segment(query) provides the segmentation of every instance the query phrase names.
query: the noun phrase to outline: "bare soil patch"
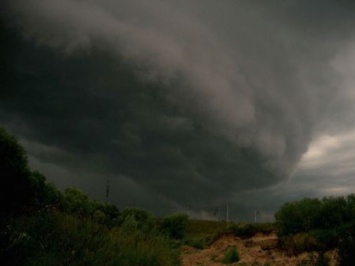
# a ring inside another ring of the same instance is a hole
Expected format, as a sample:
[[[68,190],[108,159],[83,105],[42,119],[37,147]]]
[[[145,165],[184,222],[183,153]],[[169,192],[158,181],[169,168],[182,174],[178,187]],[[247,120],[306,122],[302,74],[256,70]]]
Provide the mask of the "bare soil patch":
[[[278,248],[278,239],[275,233],[268,234],[270,235],[260,234],[256,234],[255,236],[248,238],[242,238],[229,234],[222,235],[210,246],[204,249],[197,249],[187,246],[182,246],[182,266],[213,266],[226,265],[221,262],[223,259],[226,251],[229,247],[234,246],[237,248],[240,258],[239,262],[228,265],[278,265],[282,266],[287,265],[294,265],[296,266],[310,261],[312,257],[317,256],[315,253],[303,253],[296,256],[288,256],[285,251]],[[330,258],[330,265],[336,265],[335,256],[335,251],[332,251],[325,254]]]

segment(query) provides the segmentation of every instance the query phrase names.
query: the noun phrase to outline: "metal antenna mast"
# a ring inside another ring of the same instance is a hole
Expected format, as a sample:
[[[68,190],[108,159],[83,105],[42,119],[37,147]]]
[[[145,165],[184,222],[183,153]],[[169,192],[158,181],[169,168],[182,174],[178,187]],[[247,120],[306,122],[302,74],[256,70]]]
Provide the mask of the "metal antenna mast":
[[[109,199],[110,185],[110,179],[107,180],[106,195],[106,202],[107,204]]]
[[[255,215],[254,213],[255,217],[255,223],[257,223],[257,216],[259,215],[259,211],[255,210]]]

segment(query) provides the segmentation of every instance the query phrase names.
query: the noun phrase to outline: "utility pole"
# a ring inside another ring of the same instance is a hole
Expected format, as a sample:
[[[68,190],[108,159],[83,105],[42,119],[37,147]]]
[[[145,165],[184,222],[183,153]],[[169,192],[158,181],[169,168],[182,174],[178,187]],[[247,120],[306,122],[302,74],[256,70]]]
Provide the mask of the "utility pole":
[[[257,223],[257,212],[255,209],[254,214],[254,222]]]
[[[254,217],[255,215],[255,223],[257,223],[257,216],[259,215],[259,211],[255,210]]]

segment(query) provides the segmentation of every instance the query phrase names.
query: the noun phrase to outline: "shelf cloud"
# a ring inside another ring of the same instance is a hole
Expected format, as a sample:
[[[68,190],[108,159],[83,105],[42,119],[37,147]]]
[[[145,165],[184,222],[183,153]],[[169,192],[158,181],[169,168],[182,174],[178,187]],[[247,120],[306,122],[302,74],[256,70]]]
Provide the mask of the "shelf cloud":
[[[107,180],[111,179],[111,200],[117,204],[135,204],[162,213],[171,211],[158,209],[156,202],[173,209],[185,209],[194,206],[219,204],[258,190],[270,189],[291,179],[299,166],[311,164],[317,154],[327,150],[336,136],[352,132],[354,125],[354,98],[352,72],[355,68],[353,44],[354,5],[349,1],[228,1],[219,2],[208,0],[185,1],[101,0],[60,0],[15,0],[6,2],[2,11],[2,29],[5,41],[2,48],[9,50],[4,58],[0,103],[0,120],[2,125],[17,135],[28,151],[31,164],[60,186],[76,185],[98,198],[102,198]],[[313,145],[313,152],[309,151],[313,141],[323,136],[323,140]]]

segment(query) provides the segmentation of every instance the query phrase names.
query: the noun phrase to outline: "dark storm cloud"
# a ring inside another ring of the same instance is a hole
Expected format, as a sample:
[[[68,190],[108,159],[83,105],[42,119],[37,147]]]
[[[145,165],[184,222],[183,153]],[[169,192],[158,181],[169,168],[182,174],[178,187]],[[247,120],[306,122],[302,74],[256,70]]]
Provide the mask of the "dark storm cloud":
[[[347,130],[352,119],[348,114],[353,108],[352,80],[346,68],[341,67],[342,58],[352,52],[340,53],[354,38],[351,26],[354,21],[352,5],[346,1],[226,1],[219,3],[215,1],[99,1],[18,1],[7,2],[4,18],[7,29],[6,38],[10,53],[5,57],[6,64],[1,95],[0,122],[19,136],[29,152],[31,163],[62,185],[75,184],[99,197],[108,177],[112,179],[120,192],[111,200],[116,201],[167,202],[176,209],[191,204],[207,204],[223,202],[237,193],[270,186],[290,177],[313,137],[326,130],[337,128]]]

